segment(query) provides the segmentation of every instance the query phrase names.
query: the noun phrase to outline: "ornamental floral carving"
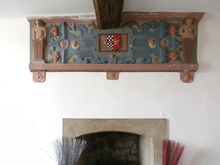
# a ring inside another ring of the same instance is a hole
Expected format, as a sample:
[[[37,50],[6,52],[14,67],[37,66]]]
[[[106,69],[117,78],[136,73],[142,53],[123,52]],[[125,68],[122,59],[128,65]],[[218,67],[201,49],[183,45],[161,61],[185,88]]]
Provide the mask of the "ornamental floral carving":
[[[71,40],[71,45],[73,49],[74,49],[78,48],[79,44],[79,40],[78,42],[75,38],[72,42]]]
[[[56,38],[57,34],[57,30],[58,31],[57,27],[53,27],[51,31],[54,37],[55,36]]]
[[[53,55],[53,60],[54,62],[58,62],[60,59],[60,55],[57,53],[59,52],[55,52]]]
[[[170,58],[172,62],[176,62],[178,60],[178,56],[176,52],[172,52],[169,57],[170,57]]]
[[[66,41],[61,41],[60,44],[61,47],[63,48],[67,46],[67,45]]]
[[[180,47],[176,48],[178,49],[173,50],[171,49],[166,51],[166,60],[168,63],[171,62],[178,62],[176,61],[181,62],[182,60],[181,56],[182,48]]]
[[[158,58],[154,57],[153,59],[152,57],[152,62],[155,63],[157,62]]]
[[[49,37],[53,37],[57,38],[57,37],[62,35],[60,31],[61,31],[61,25],[54,24],[50,24],[49,27],[48,26],[50,32]]]
[[[53,57],[49,60],[52,62],[57,62],[55,63],[60,62],[60,56],[61,58],[60,53],[60,51],[56,51],[52,52],[50,49],[48,53]]]
[[[76,62],[76,58],[72,57],[70,59],[71,62]]]
[[[160,43],[162,47],[165,47],[167,44],[167,40],[162,40]]]
[[[170,29],[170,33],[171,35],[175,35],[177,31],[176,27],[175,26],[171,26]]]
[[[153,37],[151,37],[148,41],[149,45],[151,48],[155,48],[157,44],[157,40]]]
[[[165,35],[179,37],[181,37],[178,32],[179,28],[180,30],[181,24],[177,23],[166,23],[165,29],[166,27],[166,31]]]
[[[76,62],[76,59],[74,55],[68,59],[68,62],[72,63]]]

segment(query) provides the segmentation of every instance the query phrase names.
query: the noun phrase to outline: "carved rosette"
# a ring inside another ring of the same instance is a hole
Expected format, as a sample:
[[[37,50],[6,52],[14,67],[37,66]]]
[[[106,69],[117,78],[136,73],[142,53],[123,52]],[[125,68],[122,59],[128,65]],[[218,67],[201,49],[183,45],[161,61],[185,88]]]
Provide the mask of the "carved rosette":
[[[36,82],[44,82],[45,81],[46,73],[47,72],[33,72],[33,81]]]
[[[188,83],[192,83],[193,81],[194,76],[194,72],[184,71],[185,72],[180,72],[180,78],[181,82]]]
[[[119,72],[107,72],[106,75],[107,79],[110,80],[118,80],[119,78]]]

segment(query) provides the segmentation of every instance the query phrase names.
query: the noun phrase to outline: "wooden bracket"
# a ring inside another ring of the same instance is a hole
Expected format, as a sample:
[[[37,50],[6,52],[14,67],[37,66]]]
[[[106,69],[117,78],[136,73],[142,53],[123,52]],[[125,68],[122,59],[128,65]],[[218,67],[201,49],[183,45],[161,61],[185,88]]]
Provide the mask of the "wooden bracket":
[[[118,80],[119,78],[119,72],[106,72],[106,78],[109,80]]]
[[[42,72],[33,72],[33,81],[36,82],[44,82],[46,77],[46,72],[44,71]]]
[[[193,81],[194,76],[194,72],[191,72],[187,70],[186,70],[182,72],[180,72],[180,78],[181,82],[188,83],[192,83]]]

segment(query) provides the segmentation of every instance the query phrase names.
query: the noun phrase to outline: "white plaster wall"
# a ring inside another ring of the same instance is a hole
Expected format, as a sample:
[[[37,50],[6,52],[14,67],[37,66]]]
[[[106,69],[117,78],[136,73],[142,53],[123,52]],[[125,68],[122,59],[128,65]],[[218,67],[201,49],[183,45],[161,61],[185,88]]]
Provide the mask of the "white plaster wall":
[[[195,81],[191,84],[184,84],[180,82],[178,73],[120,73],[120,77],[118,81],[110,81],[106,80],[105,73],[47,73],[46,83],[34,83],[28,67],[29,61],[29,23],[24,19],[8,19],[0,20],[0,86],[0,130],[1,134],[0,139],[1,164],[8,165],[18,164],[27,165],[55,165],[51,158],[42,150],[46,150],[52,157],[53,155],[49,143],[57,137],[62,136],[62,118],[165,118],[169,119],[169,128],[170,138],[186,144],[186,151],[183,163],[185,165],[219,165],[220,159],[219,155],[220,147],[220,123],[219,119],[220,113],[220,62],[219,58],[220,50],[220,34],[219,30],[220,24],[220,18],[208,17],[204,17],[201,21],[199,27],[198,60],[200,66],[198,71],[195,74]]]
[[[36,1],[30,0],[1,0],[0,11],[0,19],[11,18],[23,18],[28,16],[51,15],[51,16],[58,15],[58,16],[62,15],[66,16],[67,15],[95,13],[93,5],[92,0],[55,0],[57,1],[51,0],[34,0]],[[124,0],[123,11],[141,11],[156,12],[160,11],[173,12],[206,12],[206,16],[211,16],[220,17],[220,9],[219,11],[220,1],[218,0],[161,0]]]

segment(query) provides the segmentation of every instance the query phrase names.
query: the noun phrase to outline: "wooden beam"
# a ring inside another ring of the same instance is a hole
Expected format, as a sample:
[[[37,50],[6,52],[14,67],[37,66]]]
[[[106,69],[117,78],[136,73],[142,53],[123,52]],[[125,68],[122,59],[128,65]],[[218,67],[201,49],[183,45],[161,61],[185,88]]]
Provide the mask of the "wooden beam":
[[[98,27],[100,29],[111,29],[118,28],[120,24],[124,0],[93,0],[94,8],[95,10]]]

